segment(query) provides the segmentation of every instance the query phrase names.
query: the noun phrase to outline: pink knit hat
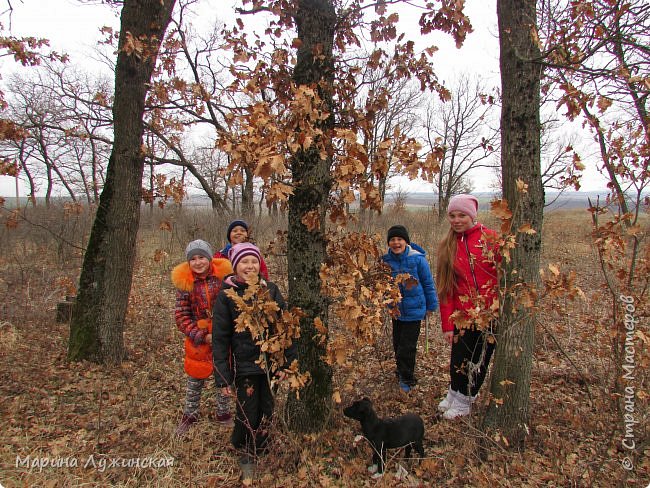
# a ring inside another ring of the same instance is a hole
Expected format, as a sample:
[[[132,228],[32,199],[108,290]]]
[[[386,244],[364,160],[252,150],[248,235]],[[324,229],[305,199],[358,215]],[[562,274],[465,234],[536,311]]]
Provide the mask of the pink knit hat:
[[[479,204],[477,198],[471,195],[467,194],[460,194],[452,197],[449,202],[447,209],[448,214],[454,211],[458,211],[470,216],[472,220],[476,220],[478,211]]]
[[[258,247],[253,244],[246,242],[236,244],[230,249],[229,254],[229,258],[234,272],[236,273],[237,264],[246,256],[255,256],[261,264],[261,253]]]

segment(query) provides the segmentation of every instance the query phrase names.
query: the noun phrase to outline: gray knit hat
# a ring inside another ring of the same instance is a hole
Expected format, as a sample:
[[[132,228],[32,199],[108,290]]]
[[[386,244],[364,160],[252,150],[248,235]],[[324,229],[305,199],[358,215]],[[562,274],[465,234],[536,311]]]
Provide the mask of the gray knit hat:
[[[205,257],[209,260],[211,260],[214,254],[210,244],[203,240],[199,239],[193,241],[188,244],[185,251],[188,262],[194,255],[200,255]]]

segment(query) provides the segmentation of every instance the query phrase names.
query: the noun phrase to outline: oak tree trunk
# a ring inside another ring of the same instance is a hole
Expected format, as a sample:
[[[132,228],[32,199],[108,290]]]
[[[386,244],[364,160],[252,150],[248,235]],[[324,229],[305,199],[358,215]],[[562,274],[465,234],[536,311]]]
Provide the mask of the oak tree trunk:
[[[313,321],[318,316],[326,323],[326,304],[321,295],[320,268],[326,256],[325,225],[325,211],[331,186],[329,172],[331,161],[329,156],[322,160],[317,147],[295,153],[292,162],[294,192],[289,199],[288,236],[289,305],[300,307],[306,314],[301,323],[301,335],[298,346],[301,370],[310,372],[312,380],[300,393],[300,398],[290,397],[289,402],[290,427],[295,431],[306,432],[319,431],[323,429],[331,411],[332,381],[331,367],[324,362],[325,347],[317,344],[313,339],[316,334]],[[332,0],[300,0],[295,18],[299,38],[302,42],[298,50],[293,79],[297,85],[307,85],[316,86],[319,94],[326,104],[331,104],[332,95],[333,59],[332,52],[336,17]],[[320,228],[310,232],[302,222],[303,216],[314,210],[320,213],[321,221]],[[323,122],[324,133],[328,134],[334,123],[331,117]],[[320,56],[313,55],[320,52]]]
[[[141,186],[145,159],[142,151],[143,119],[146,94],[162,39],[170,20],[175,0],[125,0],[121,15],[121,27],[115,77],[115,93],[113,109],[114,131],[114,142],[107,170],[106,179],[84,257],[77,298],[71,323],[68,356],[72,361],[85,359],[110,364],[119,363],[125,356],[123,332],[136,252],[136,239],[140,215]]]
[[[491,386],[492,399],[483,424],[487,430],[500,432],[512,447],[521,448],[528,432],[529,414],[528,410],[534,341],[534,316],[532,310],[516,303],[516,297],[508,292],[538,286],[541,249],[541,234],[544,200],[540,163],[540,79],[539,50],[532,35],[536,27],[536,0],[497,0],[497,8],[500,42],[500,64],[503,100],[501,119],[501,154],[503,194],[513,213],[512,231],[529,222],[536,233],[518,233],[516,247],[511,254],[511,262],[504,262],[502,285],[506,292],[498,331]],[[527,192],[518,191],[517,180],[527,183]]]
[[[241,206],[241,213],[244,218],[250,220],[254,217],[254,176],[253,171],[249,168],[245,168],[245,174],[244,183],[242,187]]]

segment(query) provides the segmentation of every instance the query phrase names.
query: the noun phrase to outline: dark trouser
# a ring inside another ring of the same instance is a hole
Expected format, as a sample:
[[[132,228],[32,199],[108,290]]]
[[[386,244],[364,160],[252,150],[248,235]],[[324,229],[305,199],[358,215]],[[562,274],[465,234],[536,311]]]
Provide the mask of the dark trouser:
[[[451,382],[451,389],[468,396],[468,390],[472,396],[477,394],[486,377],[489,362],[496,344],[485,340],[485,334],[481,331],[465,329],[462,335],[456,330],[454,332],[454,340],[451,350],[450,372]],[[468,364],[469,362],[473,363],[473,373],[471,379],[468,374],[469,372]],[[485,352],[480,362],[484,347],[485,345]]]
[[[401,381],[410,386],[414,386],[417,382],[414,373],[417,345],[420,331],[421,321],[403,321],[392,319],[393,331],[393,347],[395,355],[398,375]]]
[[[273,413],[274,401],[272,393],[268,383],[266,375],[252,375],[250,376],[236,376],[235,383],[237,396],[236,417],[231,439],[232,445],[237,449],[242,449],[251,454],[255,455],[266,446],[268,435],[268,431]]]

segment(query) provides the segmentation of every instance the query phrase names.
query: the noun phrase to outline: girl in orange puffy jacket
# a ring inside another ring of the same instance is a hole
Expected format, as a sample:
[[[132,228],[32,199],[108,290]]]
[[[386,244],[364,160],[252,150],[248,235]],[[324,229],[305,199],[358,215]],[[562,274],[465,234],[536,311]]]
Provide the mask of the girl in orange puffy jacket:
[[[198,419],[201,394],[206,379],[214,374],[212,358],[212,305],[221,288],[223,278],[233,271],[228,259],[214,258],[211,246],[203,240],[196,240],[189,243],[186,249],[187,261],[178,265],[172,270],[171,279],[177,289],[175,311],[176,325],[185,336],[184,348],[185,352],[184,368],[188,376],[186,400],[182,418],[176,432],[178,436],[183,436]],[[217,420],[222,423],[232,423],[229,397],[224,395],[217,388]]]

